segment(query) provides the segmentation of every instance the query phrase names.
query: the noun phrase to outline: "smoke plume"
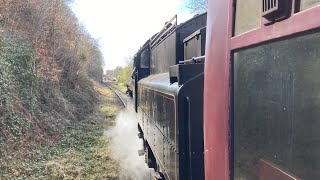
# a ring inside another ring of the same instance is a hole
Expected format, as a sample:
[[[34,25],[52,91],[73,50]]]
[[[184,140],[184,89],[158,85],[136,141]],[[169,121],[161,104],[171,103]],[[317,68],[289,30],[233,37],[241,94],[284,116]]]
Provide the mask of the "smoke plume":
[[[143,141],[137,137],[137,114],[133,110],[132,106],[128,105],[126,109],[122,110],[116,117],[116,125],[111,129],[106,131],[105,135],[111,138],[112,142],[111,147],[115,158],[120,161],[120,180],[148,180],[152,179],[152,170],[148,168],[144,161],[144,157],[138,155],[138,150],[142,149],[142,145]]]

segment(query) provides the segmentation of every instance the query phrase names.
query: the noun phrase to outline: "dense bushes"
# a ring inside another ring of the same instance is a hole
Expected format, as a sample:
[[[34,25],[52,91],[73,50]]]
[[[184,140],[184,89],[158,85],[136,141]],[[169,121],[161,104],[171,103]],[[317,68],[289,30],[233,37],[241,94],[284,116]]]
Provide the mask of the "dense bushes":
[[[0,58],[0,123],[0,142],[13,137],[23,135],[32,124],[32,116],[37,108],[37,93],[39,82],[39,78],[34,74],[38,64],[35,55],[32,51],[32,47],[30,43],[19,42],[11,39],[3,38],[1,39]]]
[[[102,74],[103,58],[96,41],[89,36],[81,27],[78,23],[72,12],[63,0],[0,0],[0,145],[6,142],[23,138],[32,139],[36,141],[45,139],[49,141],[58,135],[66,125],[78,120],[82,117],[93,111],[95,104],[98,100],[91,81],[92,78],[100,81]]]

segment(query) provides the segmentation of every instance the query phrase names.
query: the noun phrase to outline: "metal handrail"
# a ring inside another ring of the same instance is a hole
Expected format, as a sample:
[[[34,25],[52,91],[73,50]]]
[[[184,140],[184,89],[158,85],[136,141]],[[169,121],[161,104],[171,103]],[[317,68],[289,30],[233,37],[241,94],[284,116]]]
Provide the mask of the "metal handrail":
[[[205,56],[201,56],[197,57],[194,57],[188,60],[180,61],[179,60],[179,64],[194,63],[198,63],[205,59]]]
[[[166,22],[164,26],[155,37],[150,40],[150,44],[153,45],[160,37],[161,39],[161,35],[166,34],[168,31],[177,26],[177,15],[175,15],[167,22]],[[172,23],[175,19],[175,24]],[[171,23],[171,24],[168,28],[168,23],[169,25]]]

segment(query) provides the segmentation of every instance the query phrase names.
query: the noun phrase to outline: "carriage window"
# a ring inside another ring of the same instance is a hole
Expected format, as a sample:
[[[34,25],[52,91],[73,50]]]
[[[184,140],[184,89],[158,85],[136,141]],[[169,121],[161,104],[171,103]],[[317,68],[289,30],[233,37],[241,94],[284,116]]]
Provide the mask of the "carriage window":
[[[261,23],[262,2],[261,0],[260,0],[237,0],[236,5],[235,24],[235,35],[239,35],[246,32],[254,29],[259,27]]]
[[[318,5],[320,5],[320,0],[300,0],[300,10],[302,11]]]
[[[308,34],[298,37],[294,37],[276,42],[269,43],[239,51],[234,54],[233,62],[234,68],[234,95],[233,123],[234,129],[233,134],[234,160],[233,164],[234,168],[234,180],[255,180],[263,177],[263,179],[292,179],[287,177],[289,176],[309,180],[320,179],[320,79],[315,77],[320,77],[320,53],[319,49],[320,31],[312,34]],[[274,173],[276,169],[281,169],[277,172],[285,172],[288,174]]]

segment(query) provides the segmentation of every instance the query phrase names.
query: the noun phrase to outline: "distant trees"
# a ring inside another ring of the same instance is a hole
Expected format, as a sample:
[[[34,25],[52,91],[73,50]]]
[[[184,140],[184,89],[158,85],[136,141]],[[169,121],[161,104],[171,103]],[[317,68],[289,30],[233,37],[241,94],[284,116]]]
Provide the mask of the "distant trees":
[[[123,83],[127,83],[131,81],[131,75],[133,68],[133,61],[132,57],[127,57],[126,60],[125,65],[123,67],[119,66],[117,67],[113,70],[113,74],[118,80],[118,82]]]
[[[208,0],[187,0],[186,3],[186,7],[193,13],[197,13],[195,14],[206,12],[208,7]]]

